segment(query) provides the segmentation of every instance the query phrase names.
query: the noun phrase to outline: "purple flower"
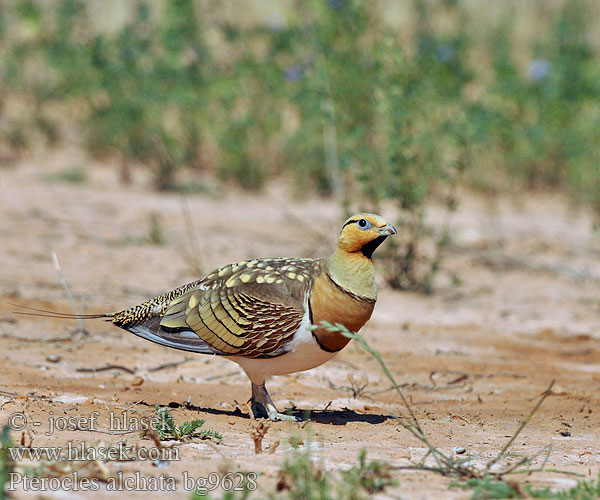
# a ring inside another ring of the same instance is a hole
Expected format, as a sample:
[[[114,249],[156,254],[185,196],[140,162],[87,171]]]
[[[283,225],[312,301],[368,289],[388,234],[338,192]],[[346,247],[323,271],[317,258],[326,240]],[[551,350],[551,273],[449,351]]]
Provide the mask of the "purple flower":
[[[529,64],[528,69],[528,73],[529,77],[532,81],[537,82],[545,78],[548,74],[551,68],[551,63],[544,59],[533,59]]]
[[[345,2],[345,0],[328,0],[328,2],[327,3],[330,8],[336,10],[342,7]]]
[[[455,49],[450,45],[446,44],[442,44],[437,47],[436,54],[436,59],[441,62],[448,62],[454,57],[455,53]]]
[[[299,80],[303,75],[304,71],[302,67],[294,65],[290,66],[288,66],[284,71],[284,75],[287,80],[293,82]]]

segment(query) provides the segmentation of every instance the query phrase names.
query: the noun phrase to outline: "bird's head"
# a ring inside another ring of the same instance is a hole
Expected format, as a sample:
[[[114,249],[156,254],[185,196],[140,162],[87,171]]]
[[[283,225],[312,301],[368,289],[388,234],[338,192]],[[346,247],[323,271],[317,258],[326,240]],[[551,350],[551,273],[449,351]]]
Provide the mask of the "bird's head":
[[[384,218],[376,214],[364,213],[360,213],[349,218],[344,224],[340,233],[337,248],[342,251],[350,253],[362,253],[366,258],[371,259],[373,253],[378,246],[388,237],[397,233],[395,227],[387,222]]]

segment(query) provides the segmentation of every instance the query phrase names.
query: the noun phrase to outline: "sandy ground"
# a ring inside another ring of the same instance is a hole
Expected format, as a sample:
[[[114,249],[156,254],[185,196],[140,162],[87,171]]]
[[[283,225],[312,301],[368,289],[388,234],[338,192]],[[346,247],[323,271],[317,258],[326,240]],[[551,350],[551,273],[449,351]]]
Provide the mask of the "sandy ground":
[[[196,278],[199,266],[206,271],[225,263],[260,256],[325,256],[333,247],[342,215],[332,202],[318,199],[290,200],[282,186],[272,186],[258,197],[222,188],[218,194],[189,196],[186,200],[200,251],[195,251],[180,195],[150,192],[142,175],[130,187],[117,184],[115,169],[94,167],[87,183],[80,185],[50,182],[41,175],[66,167],[62,153],[0,171],[0,330],[2,344],[0,368],[0,422],[13,424],[12,440],[37,448],[118,444],[149,449],[156,445],[138,433],[118,434],[110,423],[124,425],[124,411],[132,429],[153,412],[153,404],[170,405],[177,422],[203,417],[207,426],[223,433],[222,444],[196,440],[177,447],[178,459],[157,468],[151,460],[108,461],[99,468],[93,463],[80,473],[142,475],[136,487],[144,487],[143,478],[170,477],[177,481],[178,493],[144,491],[130,492],[127,497],[179,498],[191,479],[205,478],[212,472],[257,471],[260,497],[273,490],[278,470],[287,453],[289,435],[311,432],[313,453],[319,464],[329,470],[353,466],[362,447],[368,450],[368,459],[381,459],[395,466],[418,464],[427,449],[391,419],[402,407],[374,359],[353,343],[328,364],[308,372],[273,379],[268,386],[279,408],[314,409],[311,424],[271,423],[262,444],[272,450],[256,456],[251,432],[256,423],[248,417],[249,383],[237,365],[221,359],[191,355],[152,344],[97,320],[85,323],[88,335],[76,334],[77,322],[14,315],[6,302],[68,312],[72,310],[50,255],[55,251],[79,307],[88,313],[121,309]],[[435,295],[396,292],[381,284],[379,302],[363,334],[382,355],[410,401],[431,442],[450,454],[460,446],[480,464],[497,454],[553,378],[554,390],[510,450],[519,456],[533,456],[548,445],[552,449],[546,467],[597,477],[600,461],[600,242],[588,214],[572,211],[561,198],[533,194],[518,200],[465,197],[452,221],[454,246],[448,253]],[[420,471],[393,471],[397,484],[382,495],[394,498],[467,498],[470,493],[448,488],[451,479]],[[62,490],[37,492],[20,484],[15,494],[16,498],[115,497],[101,485],[99,492],[73,492],[68,483]],[[521,481],[563,489],[575,483],[573,477],[551,472],[516,477]],[[157,216],[165,244],[149,242],[150,218]],[[93,430],[71,430],[61,427],[77,418],[79,427]],[[96,372],[80,371],[109,365],[125,367]],[[449,272],[458,274],[461,282],[453,284],[443,277]],[[442,218],[434,206],[429,212],[433,223]],[[367,385],[355,398],[350,386]]]

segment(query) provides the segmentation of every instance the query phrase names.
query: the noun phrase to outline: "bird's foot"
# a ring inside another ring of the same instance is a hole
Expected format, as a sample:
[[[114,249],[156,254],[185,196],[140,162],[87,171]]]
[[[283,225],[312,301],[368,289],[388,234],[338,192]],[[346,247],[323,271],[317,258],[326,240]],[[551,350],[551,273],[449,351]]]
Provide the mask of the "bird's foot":
[[[267,418],[273,421],[288,421],[299,422],[303,420],[299,417],[278,412],[274,405],[269,403],[265,404],[252,398],[251,403],[251,407],[253,415],[255,419],[260,418]]]
[[[264,383],[260,385],[252,383],[252,390],[251,407],[254,418],[268,418],[273,421],[292,421],[296,422],[301,421],[301,418],[278,412],[272,400],[265,387]]]
[[[291,415],[290,415],[276,411],[273,411],[268,413],[269,418],[273,421],[284,421],[301,422],[303,418]]]

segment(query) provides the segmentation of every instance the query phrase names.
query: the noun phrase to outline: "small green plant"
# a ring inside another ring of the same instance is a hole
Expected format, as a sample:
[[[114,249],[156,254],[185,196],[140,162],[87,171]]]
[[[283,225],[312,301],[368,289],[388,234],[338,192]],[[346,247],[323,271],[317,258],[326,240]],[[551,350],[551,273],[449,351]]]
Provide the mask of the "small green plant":
[[[463,482],[450,483],[450,488],[459,488],[467,490],[472,490],[473,493],[471,499],[503,499],[516,498],[520,496],[518,491],[513,486],[502,481],[494,480],[490,478],[473,478]]]
[[[489,476],[482,478],[472,478],[464,482],[457,483],[453,483],[449,486],[452,488],[458,487],[467,490],[472,490],[472,495],[471,500],[498,499],[523,498],[553,498],[549,489],[536,490],[529,485],[520,486],[516,484],[490,478]]]
[[[219,500],[247,500],[250,496],[251,493],[257,489],[257,485],[256,481],[257,473],[237,472],[235,473],[226,473],[221,484],[225,490]],[[211,489],[207,486],[218,486],[213,483],[205,486],[203,491],[195,490],[192,495],[191,500],[210,500],[212,497],[210,493]],[[234,476],[233,482],[230,482],[225,478],[229,475]],[[228,485],[232,487],[229,490],[227,487]]]
[[[176,424],[169,408],[155,405],[155,410],[159,420],[156,431],[161,440],[173,440],[182,441],[186,439],[200,438],[201,439],[214,439],[218,442],[221,442],[223,438],[221,433],[212,429],[200,429],[207,422],[203,419],[187,421],[178,426]]]
[[[43,177],[45,181],[52,182],[74,184],[83,184],[88,181],[88,177],[86,171],[79,165],[74,165],[64,169],[59,172],[52,174],[48,174]]]
[[[149,226],[148,231],[148,240],[151,244],[159,246],[165,244],[165,240],[163,228],[160,215],[157,213],[153,212],[149,214],[148,219]]]
[[[247,500],[252,492],[247,488],[240,490],[231,490],[225,491],[223,495],[219,500]],[[213,497],[207,492],[204,494],[200,494],[195,491],[192,495],[191,500],[211,500]]]
[[[359,464],[345,471],[327,472],[316,464],[310,452],[310,443],[307,438],[308,445],[304,450],[300,450],[298,445],[292,445],[292,448],[279,472],[279,478],[276,491],[285,493],[283,498],[302,500],[327,500],[331,499],[342,500],[365,500],[369,498],[375,493],[383,492],[386,487],[395,484],[390,475],[391,468],[386,464],[378,461],[366,462],[366,450],[361,450],[359,457]],[[294,437],[289,443],[297,443],[298,439]],[[282,498],[276,495],[272,498]]]
[[[387,486],[396,484],[391,475],[391,467],[386,463],[379,461],[366,462],[367,450],[363,448],[359,454],[359,462],[358,466],[354,466],[350,469],[342,472],[343,480],[353,486],[362,488],[371,494],[384,491]]]
[[[578,481],[577,485],[570,489],[565,491],[560,491],[556,493],[556,498],[560,500],[591,500],[600,498],[600,472],[597,479],[598,480]]]
[[[565,500],[597,500],[600,496],[600,479],[588,481],[578,481],[576,485],[568,490],[562,491],[553,491],[549,488],[535,488],[530,485],[521,485],[517,483],[494,479],[489,477],[482,478],[472,478],[466,481],[458,483],[452,483],[450,487],[458,487],[467,490],[472,490],[472,495],[471,500],[518,498],[539,498]]]
[[[0,438],[0,500],[8,499],[8,494],[5,489],[9,480],[10,474],[14,468],[14,463],[11,458],[10,453],[10,449],[13,445],[9,434],[10,430],[9,426],[4,426]]]
[[[308,447],[303,451],[297,447],[293,447],[280,470],[277,486],[278,491],[285,491],[287,497],[294,499],[323,499],[330,498],[332,486],[330,476],[321,469],[315,466]]]
[[[366,462],[366,450],[360,450],[358,464],[345,471],[326,471],[317,465],[311,453],[310,438],[292,434],[288,439],[291,449],[286,456],[284,463],[280,470],[276,490],[266,496],[272,500],[368,500],[373,494],[384,492],[387,487],[395,484],[390,475],[391,467],[384,463],[377,461]],[[226,491],[219,500],[245,500],[250,496],[251,490],[250,485],[256,487],[256,483],[248,481],[243,484],[244,488],[237,491]],[[203,496],[195,492],[191,500],[211,498],[207,491]],[[300,446],[304,443],[308,444],[301,451]]]

